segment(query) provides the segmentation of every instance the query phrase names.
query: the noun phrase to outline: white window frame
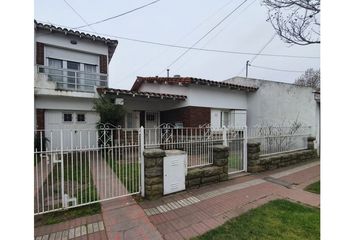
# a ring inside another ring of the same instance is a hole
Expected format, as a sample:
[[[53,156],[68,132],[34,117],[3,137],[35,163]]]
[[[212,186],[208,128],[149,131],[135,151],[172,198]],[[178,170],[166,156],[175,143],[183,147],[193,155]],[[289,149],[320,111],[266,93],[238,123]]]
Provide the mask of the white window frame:
[[[140,127],[135,121],[134,115],[137,114],[139,117],[140,119],[140,111],[127,111],[124,117],[124,128],[128,129],[135,129]],[[128,114],[131,114],[132,116],[132,127],[130,128],[128,126]]]
[[[221,114],[220,112],[220,126],[221,128],[225,126],[227,128],[233,125],[229,124],[231,123],[231,110],[220,110]],[[227,126],[224,124],[225,120],[224,122],[225,118],[225,113],[229,114],[228,115],[228,122]]]
[[[75,60],[65,59],[48,56],[45,53],[45,66],[49,67],[49,59],[53,59],[62,61],[62,70],[66,72],[66,73],[71,70],[67,68],[67,62],[75,62],[79,64],[79,70],[76,70],[84,73],[85,73],[85,65],[89,65],[94,66],[96,67],[95,72],[88,72],[88,74],[99,74],[99,64],[95,64],[82,62],[79,62]],[[67,81],[68,76],[64,76],[65,75],[63,71],[63,81],[61,84],[65,85],[69,84]],[[77,83],[79,86],[76,87],[84,88],[85,87],[79,84],[85,84],[80,82],[84,80],[85,79],[81,79],[81,77]],[[100,79],[96,79],[96,81],[99,80],[100,82]],[[107,85],[108,83],[108,77],[107,79]],[[100,86],[100,85],[101,84],[97,85]],[[67,85],[66,88],[68,88]],[[76,89],[71,89],[74,90]]]

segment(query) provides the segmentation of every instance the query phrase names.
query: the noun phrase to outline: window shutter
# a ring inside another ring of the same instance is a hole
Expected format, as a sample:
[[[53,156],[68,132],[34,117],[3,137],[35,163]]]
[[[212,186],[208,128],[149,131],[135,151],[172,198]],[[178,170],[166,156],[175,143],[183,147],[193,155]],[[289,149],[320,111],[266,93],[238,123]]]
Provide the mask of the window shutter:
[[[44,65],[44,44],[40,42],[37,42],[36,45],[36,64],[40,65]]]
[[[100,73],[107,74],[107,56],[105,55],[100,55],[99,59],[100,61],[99,60],[100,64]]]

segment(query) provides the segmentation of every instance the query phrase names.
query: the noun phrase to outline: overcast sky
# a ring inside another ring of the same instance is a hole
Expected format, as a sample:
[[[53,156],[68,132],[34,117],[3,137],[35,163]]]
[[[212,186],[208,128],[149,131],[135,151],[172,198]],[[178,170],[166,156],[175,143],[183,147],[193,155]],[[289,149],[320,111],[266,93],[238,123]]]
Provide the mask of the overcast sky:
[[[119,18],[95,25],[81,29],[83,31],[94,31],[105,34],[171,44],[190,46],[216,25],[223,18],[244,0],[162,0],[157,3]],[[234,51],[257,53],[273,36],[274,31],[270,23],[266,22],[268,9],[260,4],[261,0],[248,0],[245,4],[199,43],[196,47]],[[166,76],[166,67],[186,50],[145,44],[118,39],[119,44],[109,66],[110,76],[110,87],[130,89],[137,76]],[[253,56],[207,52],[191,50],[178,61],[170,67],[170,76],[176,74],[219,81],[225,80],[238,75],[245,76],[245,71],[240,72],[244,67],[247,60],[252,60]],[[153,1],[149,0],[119,1],[109,0],[92,1],[82,0],[65,0],[89,23],[101,20],[135,8]],[[86,23],[62,0],[53,1],[43,0],[35,0],[35,20],[71,27],[81,26]],[[320,59],[305,59],[258,56],[252,64],[256,66],[267,67],[295,71],[303,71],[309,68],[319,69]],[[320,57],[320,45],[303,46],[291,45],[282,42],[277,35],[261,53],[311,56]],[[292,82],[302,73],[273,71],[250,67],[249,72],[249,77],[286,82]]]

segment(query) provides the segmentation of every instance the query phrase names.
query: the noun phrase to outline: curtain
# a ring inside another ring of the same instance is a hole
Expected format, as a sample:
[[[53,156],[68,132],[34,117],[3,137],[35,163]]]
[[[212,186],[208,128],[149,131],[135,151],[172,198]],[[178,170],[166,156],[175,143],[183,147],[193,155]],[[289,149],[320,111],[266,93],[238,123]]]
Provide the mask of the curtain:
[[[58,85],[62,85],[63,81],[63,71],[61,70],[54,70],[57,69],[62,69],[63,67],[63,61],[61,60],[56,59],[48,58],[48,63],[50,70],[49,68],[48,76],[48,80],[54,81],[58,83]]]

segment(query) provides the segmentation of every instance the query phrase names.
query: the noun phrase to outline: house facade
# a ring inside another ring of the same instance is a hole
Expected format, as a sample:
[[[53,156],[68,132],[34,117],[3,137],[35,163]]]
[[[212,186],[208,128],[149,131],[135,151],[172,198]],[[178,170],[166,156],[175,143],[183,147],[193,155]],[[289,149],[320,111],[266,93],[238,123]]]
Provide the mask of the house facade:
[[[313,135],[319,139],[319,122],[320,116],[319,99],[315,100],[313,90],[307,87],[301,87],[291,84],[268,81],[256,79],[234,78],[222,82],[190,77],[138,77],[130,90],[117,89],[109,88],[109,75],[108,66],[118,44],[118,41],[67,29],[35,22],[35,37],[34,41],[35,57],[34,95],[35,99],[35,129],[49,131],[66,130],[72,134],[76,134],[77,130],[94,129],[100,120],[99,116],[94,110],[94,100],[101,95],[108,95],[114,98],[116,104],[122,105],[126,111],[125,120],[121,127],[131,129],[138,128],[142,126],[146,128],[157,128],[162,124],[167,123],[179,127],[198,127],[208,125],[214,128],[246,126],[290,126],[295,120],[305,126],[311,126]],[[87,135],[79,138],[86,139],[84,144],[92,145],[96,144],[95,138]],[[64,135],[64,142],[73,142],[73,135]],[[59,141],[51,143],[55,145],[60,145]]]
[[[252,92],[257,90],[257,88],[219,82],[195,78],[168,77],[138,77],[130,91],[127,90],[103,88],[97,90],[102,94],[107,94],[115,96],[124,106],[128,112],[128,121],[126,121],[126,126],[136,128],[142,126],[149,128],[155,128],[162,124],[167,123],[180,127],[197,127],[209,124],[216,128],[224,126],[228,127],[241,126],[245,126],[247,113],[247,93]]]
[[[97,96],[96,87],[107,87],[109,83],[108,65],[113,55],[118,43],[117,41],[62,28],[51,25],[42,24],[35,21],[34,26],[34,62],[35,74],[34,78],[35,116],[35,129],[41,130],[46,129],[83,129],[94,127],[99,120],[98,114],[93,111],[93,101]]]
[[[316,137],[315,146],[318,150],[320,145],[320,91],[315,91],[312,87],[299,86],[294,84],[265,80],[239,77],[236,77],[223,81],[232,84],[241,84],[258,88],[258,90],[252,93],[247,95],[247,105],[248,109],[247,116],[247,126],[290,126],[294,124],[298,124],[311,127],[311,135]]]

